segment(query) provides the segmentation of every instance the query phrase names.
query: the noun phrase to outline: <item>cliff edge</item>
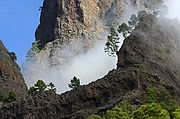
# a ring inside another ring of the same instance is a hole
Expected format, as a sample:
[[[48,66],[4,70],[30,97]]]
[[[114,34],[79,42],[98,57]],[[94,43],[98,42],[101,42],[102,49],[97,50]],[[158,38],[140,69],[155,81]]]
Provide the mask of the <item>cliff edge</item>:
[[[0,43],[0,96],[2,96],[6,95],[10,92],[15,92],[18,97],[20,97],[27,94],[27,87],[25,83],[24,79],[20,71],[20,69],[18,65],[15,61],[16,60],[15,55],[13,58],[13,53],[8,51],[3,44],[1,40]]]

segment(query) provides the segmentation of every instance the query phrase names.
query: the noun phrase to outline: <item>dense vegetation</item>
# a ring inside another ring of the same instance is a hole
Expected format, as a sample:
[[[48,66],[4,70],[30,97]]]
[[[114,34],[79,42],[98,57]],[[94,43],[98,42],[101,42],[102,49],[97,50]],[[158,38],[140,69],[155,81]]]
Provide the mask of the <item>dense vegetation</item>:
[[[127,101],[123,101],[119,104],[117,105],[113,108],[109,110],[108,109],[104,115],[92,115],[87,118],[88,119],[180,119],[180,107],[167,91],[161,90],[163,91],[158,91],[154,88],[148,87],[146,90],[146,94],[147,94],[146,98],[146,102],[144,104],[137,107],[132,105]]]

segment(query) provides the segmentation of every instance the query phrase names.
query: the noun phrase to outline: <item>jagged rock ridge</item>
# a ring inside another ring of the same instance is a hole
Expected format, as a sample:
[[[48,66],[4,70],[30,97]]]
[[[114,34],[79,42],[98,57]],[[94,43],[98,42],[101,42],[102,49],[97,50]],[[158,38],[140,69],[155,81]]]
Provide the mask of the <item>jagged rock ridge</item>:
[[[144,12],[139,24],[136,28],[131,34],[124,42],[118,54],[118,59],[117,68],[111,71],[103,78],[91,83],[87,85],[81,86],[74,90],[65,93],[61,95],[57,95],[52,92],[45,92],[41,94],[31,97],[24,98],[23,100],[7,105],[2,106],[0,110],[0,119],[68,119],[85,119],[89,114],[94,113],[100,113],[112,107],[119,102],[124,99],[128,100],[134,105],[138,105],[144,102],[145,93],[145,89],[147,86],[151,86],[159,90],[163,89],[168,90],[173,97],[178,101],[180,101],[180,70],[179,65],[176,59],[179,59],[179,31],[176,27],[180,25],[166,24],[171,22],[165,19],[161,20],[156,19],[154,16],[148,15]],[[14,112],[13,109],[18,110],[18,112]]]
[[[24,79],[20,71],[20,69],[19,67],[11,56],[10,53],[5,47],[2,42],[1,40],[0,43],[0,96],[2,96],[6,95],[10,92],[15,92],[17,95],[17,97],[22,96],[27,94],[27,87],[25,83]]]

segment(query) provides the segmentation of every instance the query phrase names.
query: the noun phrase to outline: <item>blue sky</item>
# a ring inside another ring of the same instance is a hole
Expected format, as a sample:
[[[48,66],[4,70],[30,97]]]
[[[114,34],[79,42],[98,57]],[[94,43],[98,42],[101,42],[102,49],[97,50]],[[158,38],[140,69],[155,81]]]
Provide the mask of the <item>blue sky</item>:
[[[18,59],[17,63],[21,64],[25,59],[27,52],[31,47],[33,41],[35,41],[34,33],[39,23],[40,14],[39,7],[40,6],[42,5],[42,1],[44,0],[0,0],[0,38],[3,42],[8,50],[16,52]]]

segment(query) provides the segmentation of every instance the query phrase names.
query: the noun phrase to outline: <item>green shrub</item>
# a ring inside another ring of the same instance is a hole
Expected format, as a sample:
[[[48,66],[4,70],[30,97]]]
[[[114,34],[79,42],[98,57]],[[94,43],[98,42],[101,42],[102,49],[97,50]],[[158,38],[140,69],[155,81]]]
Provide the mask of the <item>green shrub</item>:
[[[147,97],[146,99],[148,103],[150,103],[157,102],[158,98],[157,91],[156,89],[151,87],[147,87],[146,89]]]
[[[134,109],[130,103],[128,101],[124,100],[120,102],[116,107],[118,107],[122,109],[122,111],[127,113],[132,116],[132,111],[133,113]]]
[[[171,116],[172,112],[174,112],[178,107],[178,106],[177,102],[173,99],[168,91],[164,90],[160,92],[158,97],[159,97],[158,101],[164,109],[166,109],[170,114]]]
[[[127,112],[123,111],[123,109],[119,107],[116,107],[112,109],[107,111],[105,115],[105,118],[108,119],[130,119],[130,116]]]
[[[97,115],[92,115],[87,118],[88,119],[103,119],[101,116]]]
[[[173,111],[178,108],[178,105],[176,101],[172,99],[171,95],[170,94],[167,90],[162,90],[158,92],[155,88],[149,87],[146,88],[147,98],[147,102],[150,103],[158,103],[160,104],[162,108],[166,109],[170,114],[171,115]]]
[[[170,119],[170,115],[168,111],[162,108],[160,104],[155,103],[151,103],[149,104],[148,104],[140,106],[140,108],[135,111],[134,114],[134,119]]]
[[[179,108],[175,110],[172,114],[174,119],[180,119],[180,108]]]

